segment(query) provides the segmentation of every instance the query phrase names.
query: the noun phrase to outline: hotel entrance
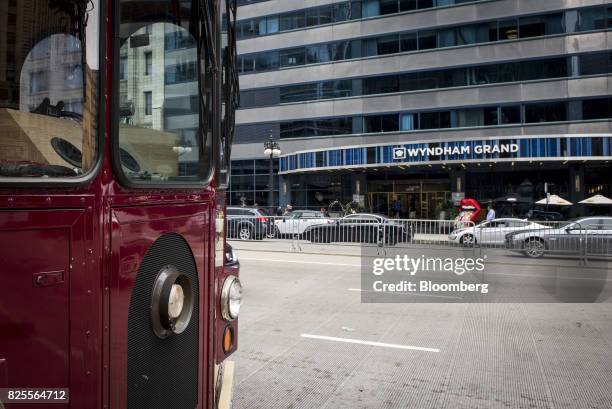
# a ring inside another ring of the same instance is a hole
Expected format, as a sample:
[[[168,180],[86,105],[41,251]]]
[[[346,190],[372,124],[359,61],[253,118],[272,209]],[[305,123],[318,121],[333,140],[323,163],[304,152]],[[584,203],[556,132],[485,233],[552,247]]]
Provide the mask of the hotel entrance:
[[[373,213],[383,214],[393,217],[416,219],[437,219],[441,210],[451,199],[450,182],[445,178],[444,180],[399,180],[371,181],[368,186],[368,190],[366,208]]]

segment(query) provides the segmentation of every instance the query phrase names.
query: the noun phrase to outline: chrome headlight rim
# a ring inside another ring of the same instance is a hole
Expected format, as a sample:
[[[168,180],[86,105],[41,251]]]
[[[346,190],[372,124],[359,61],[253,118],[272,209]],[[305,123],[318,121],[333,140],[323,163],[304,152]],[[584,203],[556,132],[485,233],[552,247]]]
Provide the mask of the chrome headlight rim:
[[[221,314],[223,319],[227,321],[233,321],[238,318],[241,302],[242,304],[242,285],[238,277],[230,275],[225,278],[221,291]],[[238,307],[238,311],[234,313],[232,311],[231,304],[233,300],[231,298],[232,290],[235,285],[239,286],[240,296]]]
[[[191,280],[187,275],[180,273],[176,267],[169,265],[161,269],[156,278],[152,293],[151,302],[151,319],[153,332],[160,338],[164,339],[173,334],[179,334],[185,331],[189,324],[192,316],[194,305],[194,295]],[[180,287],[180,311],[174,310],[172,304],[173,295],[177,294],[177,286]]]

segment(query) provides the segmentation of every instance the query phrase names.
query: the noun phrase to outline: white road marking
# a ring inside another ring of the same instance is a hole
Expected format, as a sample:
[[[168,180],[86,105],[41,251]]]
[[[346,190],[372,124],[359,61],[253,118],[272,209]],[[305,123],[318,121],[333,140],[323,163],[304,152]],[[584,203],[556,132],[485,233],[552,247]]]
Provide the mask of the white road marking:
[[[379,292],[372,290],[364,290],[357,288],[349,288],[346,290],[353,292],[366,292],[390,294],[405,295],[421,296],[430,297],[446,298],[457,299],[463,299],[463,297],[457,296],[442,295],[430,294],[417,293],[407,292]]]
[[[436,348],[430,348],[414,346],[406,345],[377,342],[354,339],[325,336],[320,335],[306,334],[301,334],[301,337],[311,339],[339,342],[356,344],[396,349],[413,350],[427,352],[435,352],[437,353],[441,351]]]
[[[298,260],[273,259],[263,258],[255,258],[239,257],[239,260],[249,260],[253,261],[272,262],[290,263],[305,264],[327,265],[338,266],[361,267],[361,264],[335,263],[325,262],[304,261]]]

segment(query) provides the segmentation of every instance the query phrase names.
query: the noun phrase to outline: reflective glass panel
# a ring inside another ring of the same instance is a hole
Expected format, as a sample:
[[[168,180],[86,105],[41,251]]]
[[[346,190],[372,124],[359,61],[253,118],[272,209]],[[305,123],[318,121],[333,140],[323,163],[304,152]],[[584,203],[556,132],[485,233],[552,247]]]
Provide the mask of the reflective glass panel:
[[[67,7],[60,2],[33,0],[28,2],[22,1],[4,1],[0,7],[0,19],[6,23],[0,29],[1,56],[0,71],[0,177],[29,177],[44,178],[81,176],[92,170],[97,154],[97,107],[99,59],[98,55],[100,34],[98,30],[98,24],[100,8],[97,0],[90,3],[86,11],[78,14],[76,6]]]
[[[170,183],[193,182],[207,178],[211,166],[210,147],[211,137],[201,124],[207,99],[202,98],[199,91],[204,79],[200,77],[197,43],[194,33],[198,30],[192,23],[191,15],[197,11],[195,2],[181,0],[178,7],[170,7],[170,0],[167,8],[155,8],[149,11],[143,7],[137,8],[133,1],[121,1],[120,58],[126,58],[129,69],[127,79],[120,81],[119,91],[127,109],[123,110],[118,119],[119,147],[130,156],[138,167],[121,165],[125,175],[133,181],[141,183]],[[167,13],[159,13],[163,9]]]

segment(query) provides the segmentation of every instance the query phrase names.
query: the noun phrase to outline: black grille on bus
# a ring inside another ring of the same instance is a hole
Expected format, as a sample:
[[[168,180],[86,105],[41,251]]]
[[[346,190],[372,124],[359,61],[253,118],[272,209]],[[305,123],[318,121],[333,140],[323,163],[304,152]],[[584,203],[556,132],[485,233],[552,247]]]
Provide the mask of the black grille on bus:
[[[151,247],[146,254],[140,267],[132,293],[128,319],[128,339],[127,408],[132,409],[194,409],[198,402],[198,359],[199,287],[196,267],[192,253],[188,245],[180,235],[171,233],[161,236]],[[158,338],[152,330],[150,314],[151,296],[155,280],[160,270],[166,265],[173,265],[180,272],[189,276],[194,287],[194,301],[193,314],[186,330],[180,334],[173,334],[164,339]]]

